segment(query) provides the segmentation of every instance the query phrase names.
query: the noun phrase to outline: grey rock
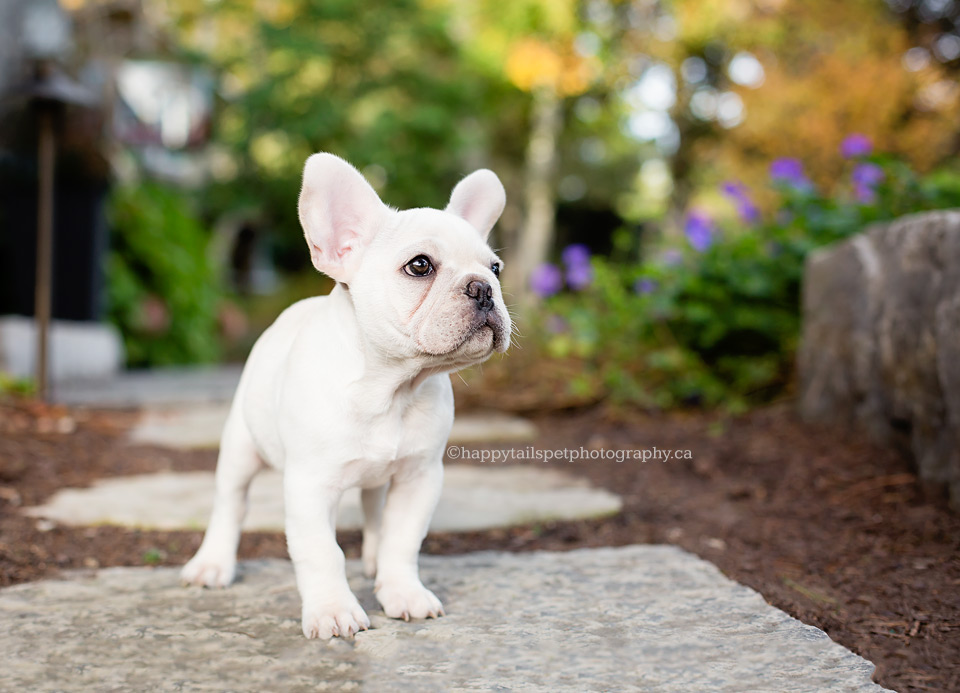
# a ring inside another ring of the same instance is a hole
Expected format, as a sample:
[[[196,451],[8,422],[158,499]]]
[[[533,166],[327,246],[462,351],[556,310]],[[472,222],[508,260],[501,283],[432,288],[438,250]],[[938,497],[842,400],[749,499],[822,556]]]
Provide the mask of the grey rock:
[[[861,424],[881,442],[897,446],[914,458],[921,479],[950,486],[953,503],[960,506],[960,211],[950,210],[907,216],[890,223],[875,225],[856,237],[810,254],[804,274],[803,330],[798,359],[801,413],[807,418]]]
[[[886,690],[870,681],[874,666],[833,642],[823,633],[766,604],[760,595],[725,578],[715,567],[673,546],[636,546],[557,553],[510,554],[490,553],[422,558],[424,582],[444,600],[448,615],[437,620],[404,623],[384,617],[356,561],[347,562],[351,585],[371,617],[373,628],[350,641],[310,642],[299,633],[299,602],[290,563],[277,560],[243,563],[240,583],[221,591],[178,587],[176,569],[116,568],[0,590],[0,648],[4,653],[0,690],[169,691],[469,691],[474,690],[687,692],[691,691],[876,692]]]

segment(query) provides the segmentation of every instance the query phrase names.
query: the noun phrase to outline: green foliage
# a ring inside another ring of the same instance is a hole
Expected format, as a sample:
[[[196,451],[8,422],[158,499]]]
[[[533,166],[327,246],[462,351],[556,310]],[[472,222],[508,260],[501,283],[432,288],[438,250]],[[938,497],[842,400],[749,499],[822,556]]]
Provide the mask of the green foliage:
[[[120,330],[124,338],[128,366],[149,366],[215,361],[219,353],[216,312],[220,294],[216,278],[207,258],[208,234],[198,221],[186,199],[178,191],[155,184],[142,184],[113,190],[109,211],[112,231],[111,248],[107,262],[108,286],[108,317]]]
[[[30,396],[36,393],[36,384],[32,378],[20,378],[4,372],[0,371],[0,396],[10,395],[17,396]]]
[[[713,242],[700,253],[688,244],[660,249],[655,257],[636,265],[618,265],[601,258],[592,258],[593,280],[583,291],[564,291],[548,299],[534,330],[539,350],[556,359],[578,358],[583,364],[582,375],[569,384],[571,394],[581,397],[607,397],[648,407],[664,408],[685,405],[722,406],[735,411],[780,394],[790,382],[800,328],[800,297],[804,260],[811,250],[856,234],[872,223],[919,211],[960,205],[960,174],[944,170],[921,178],[899,160],[877,155],[857,162],[881,168],[885,179],[866,191],[842,186],[832,195],[821,194],[810,185],[779,184],[782,204],[770,219],[755,226],[736,225],[713,233]]]
[[[516,46],[541,33],[557,55],[573,57],[572,40],[590,27],[582,3],[535,0],[509,4],[486,2],[468,5],[416,0],[378,0],[374,5],[324,0],[279,0],[265,4],[243,1],[200,3],[190,0],[165,2],[179,51],[211,70],[221,88],[211,137],[221,166],[203,197],[204,211],[211,218],[238,211],[251,212],[271,236],[271,251],[283,270],[298,270],[308,266],[297,216],[297,197],[304,160],[315,151],[330,151],[355,164],[391,205],[401,208],[445,205],[453,185],[470,169],[486,165],[497,171],[518,203],[530,125],[531,95],[510,81],[504,67]],[[569,98],[559,139],[562,155],[557,180],[575,176],[590,207],[610,207],[631,190],[641,158],[636,154],[653,146],[636,142],[621,127],[626,107],[618,95],[626,67],[620,51],[627,51],[625,22],[614,22],[603,34],[603,58],[566,62],[587,66],[589,92],[580,99]],[[582,140],[589,140],[595,155],[586,163],[579,156]],[[518,221],[502,224],[499,233],[514,234]],[[595,104],[593,109],[574,108],[580,102]]]
[[[231,26],[244,27],[243,41],[220,40],[195,47],[195,57],[213,68],[228,89],[212,136],[237,163],[237,172],[211,189],[204,203],[217,213],[253,206],[260,210],[266,227],[278,232],[274,245],[283,264],[291,268],[304,266],[306,259],[297,214],[297,199],[303,162],[316,151],[335,152],[363,170],[376,187],[385,188],[385,201],[398,207],[443,206],[462,169],[465,152],[486,150],[488,134],[477,119],[491,83],[465,65],[446,25],[447,17],[439,6],[422,6],[414,0],[391,0],[378,3],[374,10],[360,3],[307,0],[296,3],[296,21],[274,21],[253,4],[234,3],[196,10],[196,22],[213,21],[224,27],[224,37]],[[184,35],[189,35],[190,17],[182,19]]]
[[[157,548],[150,548],[143,553],[143,564],[153,566],[159,565],[166,560],[167,553]]]

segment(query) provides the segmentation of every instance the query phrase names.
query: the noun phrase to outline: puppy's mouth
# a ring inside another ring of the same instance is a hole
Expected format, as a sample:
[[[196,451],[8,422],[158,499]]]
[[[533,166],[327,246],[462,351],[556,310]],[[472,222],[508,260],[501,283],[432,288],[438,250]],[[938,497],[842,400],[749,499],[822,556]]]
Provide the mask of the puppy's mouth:
[[[465,333],[458,345],[449,352],[453,354],[468,352],[472,353],[482,351],[482,356],[487,356],[495,351],[500,352],[505,351],[505,331],[503,321],[499,314],[494,310],[481,315]],[[483,349],[476,349],[482,345]]]
[[[415,338],[416,346],[421,355],[436,358],[440,361],[462,367],[484,360],[496,352],[503,353],[510,345],[510,321],[499,309],[489,310],[469,310],[458,316],[447,317],[443,322],[434,322],[421,328]]]
[[[504,344],[505,330],[504,324],[500,315],[497,311],[493,310],[486,313],[484,318],[476,323],[464,341],[468,341],[475,335],[488,332],[492,334],[492,349],[495,351],[503,351]]]

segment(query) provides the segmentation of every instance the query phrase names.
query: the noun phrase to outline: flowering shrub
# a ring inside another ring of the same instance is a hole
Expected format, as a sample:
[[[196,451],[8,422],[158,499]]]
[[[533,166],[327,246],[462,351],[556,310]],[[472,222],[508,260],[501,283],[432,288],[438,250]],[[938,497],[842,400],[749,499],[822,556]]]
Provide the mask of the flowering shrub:
[[[633,265],[618,265],[598,257],[588,258],[581,247],[572,246],[563,253],[567,290],[562,290],[563,270],[553,266],[549,291],[537,291],[547,298],[535,329],[542,347],[550,357],[581,360],[581,375],[569,384],[572,391],[584,397],[610,396],[644,406],[667,407],[682,405],[724,406],[735,410],[780,394],[790,381],[799,329],[800,293],[804,259],[810,250],[860,232],[870,223],[922,210],[960,205],[960,175],[943,172],[920,177],[893,157],[872,154],[869,139],[857,134],[845,140],[840,152],[850,160],[850,178],[838,184],[832,195],[816,189],[799,159],[779,159],[770,165],[770,182],[780,195],[780,206],[768,218],[762,218],[745,185],[733,180],[723,184],[721,190],[736,208],[739,221],[722,227],[703,210],[693,209],[685,214],[682,245],[661,248],[647,261]],[[589,262],[589,276],[582,268]]]

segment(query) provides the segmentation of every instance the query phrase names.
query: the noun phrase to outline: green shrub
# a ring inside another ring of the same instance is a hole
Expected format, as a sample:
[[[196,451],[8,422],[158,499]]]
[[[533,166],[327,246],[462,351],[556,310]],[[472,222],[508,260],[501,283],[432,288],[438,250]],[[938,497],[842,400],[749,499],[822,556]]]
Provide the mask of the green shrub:
[[[107,261],[108,317],[120,330],[124,338],[128,367],[182,364],[214,361],[219,355],[217,312],[220,291],[207,256],[208,235],[181,192],[152,183],[115,188],[110,199],[111,247]]]
[[[540,288],[547,308],[533,318],[534,351],[559,360],[580,359],[582,374],[567,385],[572,395],[590,398],[607,397],[648,407],[663,408],[687,405],[722,406],[735,411],[776,396],[790,384],[800,327],[800,292],[805,256],[813,249],[853,235],[871,223],[918,211],[960,205],[960,175],[944,171],[921,177],[893,158],[865,153],[852,157],[850,180],[829,196],[820,192],[805,177],[799,160],[779,160],[771,165],[772,183],[780,193],[781,206],[768,218],[762,220],[744,185],[728,182],[723,189],[738,208],[740,220],[722,229],[698,209],[687,211],[683,240],[655,249],[653,257],[639,264],[616,264],[599,257],[583,260],[585,249],[565,250],[563,268],[551,267],[541,275],[549,279]],[[560,291],[555,277],[565,270],[569,289]],[[583,281],[584,269],[575,263],[588,262],[589,281]]]
[[[19,396],[30,396],[36,394],[36,384],[32,378],[22,378],[0,371],[0,398],[6,395]]]

